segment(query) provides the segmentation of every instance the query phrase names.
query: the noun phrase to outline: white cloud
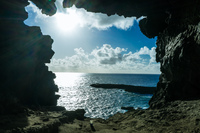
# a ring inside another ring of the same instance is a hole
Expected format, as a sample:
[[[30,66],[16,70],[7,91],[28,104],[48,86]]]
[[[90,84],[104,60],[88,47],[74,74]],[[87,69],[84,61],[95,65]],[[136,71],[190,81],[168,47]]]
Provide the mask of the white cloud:
[[[126,30],[133,26],[133,22],[135,18],[134,17],[128,18],[123,17],[125,16],[120,16],[116,15],[108,16],[105,14],[99,13],[95,13],[87,12],[86,10],[82,9],[77,9],[74,7],[72,7],[72,10],[76,10],[77,12],[77,13],[81,19],[80,25],[83,26],[87,26],[91,28],[96,28],[100,30],[105,30],[111,27],[115,26],[116,28]]]
[[[124,51],[127,51],[123,48],[120,48],[118,47],[114,49],[110,46],[112,45],[104,44],[100,49],[98,48],[93,50],[91,54],[92,55],[93,55],[100,64],[110,64],[110,65],[118,63],[116,62],[121,62],[122,60],[122,54],[120,54]]]
[[[100,30],[106,30],[112,27],[115,27],[119,29],[126,30],[133,26],[133,23],[136,18],[135,17],[131,17],[125,18],[124,16],[120,16],[116,15],[108,16],[106,14],[98,13],[87,12],[85,9],[78,9],[74,6],[70,8],[65,9],[61,7],[61,2],[60,0],[56,2],[57,9],[58,9],[56,14],[52,16],[51,17],[41,13],[41,10],[37,8],[37,6],[31,2],[30,3],[26,8],[25,8],[27,12],[32,12],[36,15],[34,19],[36,25],[41,24],[45,25],[49,25],[55,22],[58,14],[65,14],[66,16],[72,16],[72,15],[77,18],[79,19],[77,20],[78,19],[75,20],[79,22],[75,22],[81,27],[96,28]],[[71,17],[67,17],[69,18]],[[26,21],[25,22],[26,24]]]
[[[91,51],[91,53],[85,53],[85,52],[82,48],[78,48],[74,49],[75,53],[74,55],[69,57],[65,57],[64,59],[52,59],[50,64],[46,64],[48,65],[50,70],[57,72],[59,71],[64,72],[91,72],[96,73],[100,72],[107,73],[107,72],[114,73],[160,73],[160,66],[159,64],[155,62],[155,46],[150,49],[145,46],[138,51],[134,53],[130,52],[127,53],[127,49],[118,47],[114,48],[111,45],[105,44],[102,47],[98,48],[98,47]],[[145,59],[141,56],[143,55],[147,55],[150,57],[146,59]]]

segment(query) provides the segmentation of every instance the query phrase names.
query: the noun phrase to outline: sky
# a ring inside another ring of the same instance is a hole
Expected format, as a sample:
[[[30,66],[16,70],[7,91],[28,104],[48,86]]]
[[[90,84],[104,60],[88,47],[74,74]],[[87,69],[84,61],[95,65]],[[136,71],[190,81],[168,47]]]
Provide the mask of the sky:
[[[105,15],[107,14],[87,12],[85,9],[78,9],[74,6],[70,8],[63,8],[61,4],[62,4],[62,0],[57,0],[56,3],[57,8],[57,12],[54,16],[49,16],[41,13],[41,10],[37,8],[34,3],[30,2],[30,3],[25,9],[28,13],[29,18],[25,20],[24,23],[29,26],[39,26],[41,30],[44,35],[50,35],[54,41],[52,47],[55,53],[50,62],[52,63],[46,64],[52,72],[72,72],[95,73],[130,73],[153,74],[160,74],[160,64],[155,61],[156,38],[152,39],[148,38],[142,34],[139,28],[138,23],[142,18],[137,19],[134,17],[130,17],[126,18],[123,16],[118,16],[117,14],[110,16]]]

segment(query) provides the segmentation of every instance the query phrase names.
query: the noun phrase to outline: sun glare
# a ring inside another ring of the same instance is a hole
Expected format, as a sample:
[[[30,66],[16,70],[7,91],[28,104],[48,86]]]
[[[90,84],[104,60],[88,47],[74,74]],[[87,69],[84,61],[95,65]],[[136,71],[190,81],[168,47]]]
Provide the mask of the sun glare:
[[[70,32],[70,33],[74,32],[76,28],[78,25],[79,20],[77,15],[75,13],[71,12],[70,12],[66,14],[64,13],[57,13],[55,17],[56,17],[56,24],[59,31],[66,32]]]

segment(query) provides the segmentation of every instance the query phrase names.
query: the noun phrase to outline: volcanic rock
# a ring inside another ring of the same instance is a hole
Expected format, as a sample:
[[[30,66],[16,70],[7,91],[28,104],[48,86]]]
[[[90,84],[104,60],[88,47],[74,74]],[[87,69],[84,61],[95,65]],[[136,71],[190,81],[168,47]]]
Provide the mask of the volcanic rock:
[[[45,63],[49,63],[55,51],[51,50],[53,41],[50,36],[42,35],[41,31],[39,27],[32,27],[26,26],[23,22],[28,16],[24,8],[26,6],[29,4],[27,0],[0,0],[0,8],[1,12],[0,17],[1,22],[0,25],[1,32],[0,41],[0,52],[1,54],[0,59],[1,63],[0,64],[1,68],[0,71],[1,75],[0,94],[0,114],[9,112],[10,108],[16,104],[33,105],[42,105],[49,106],[56,105],[58,97],[55,93],[58,89],[53,80],[55,76],[52,72],[48,71],[48,69]],[[34,0],[38,6],[45,9],[44,13],[53,14],[46,6],[53,8],[53,0],[49,6],[45,1],[39,1]]]

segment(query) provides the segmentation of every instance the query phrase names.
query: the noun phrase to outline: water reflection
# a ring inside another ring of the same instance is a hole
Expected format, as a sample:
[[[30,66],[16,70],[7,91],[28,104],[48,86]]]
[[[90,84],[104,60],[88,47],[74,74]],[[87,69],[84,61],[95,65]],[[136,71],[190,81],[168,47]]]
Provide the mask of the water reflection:
[[[82,79],[80,78],[85,74],[83,73],[56,73],[56,79],[54,80],[57,85],[59,85],[59,87],[67,87],[76,86],[80,83]]]
[[[150,100],[151,96],[141,95],[128,92],[123,91],[125,90],[115,89],[108,89],[94,88],[90,87],[90,84],[102,82],[105,83],[109,80],[103,77],[89,74],[77,73],[56,73],[56,76],[55,83],[59,86],[59,90],[58,94],[62,97],[59,98],[58,103],[59,106],[63,106],[68,110],[85,109],[86,113],[85,115],[86,117],[95,118],[102,118],[106,119],[110,116],[113,115],[118,112],[124,113],[125,111],[120,109],[122,106],[126,106],[138,108],[138,107],[143,108],[148,108],[148,101]],[[112,84],[111,78],[109,82],[111,82]],[[129,82],[131,81],[126,81]]]

